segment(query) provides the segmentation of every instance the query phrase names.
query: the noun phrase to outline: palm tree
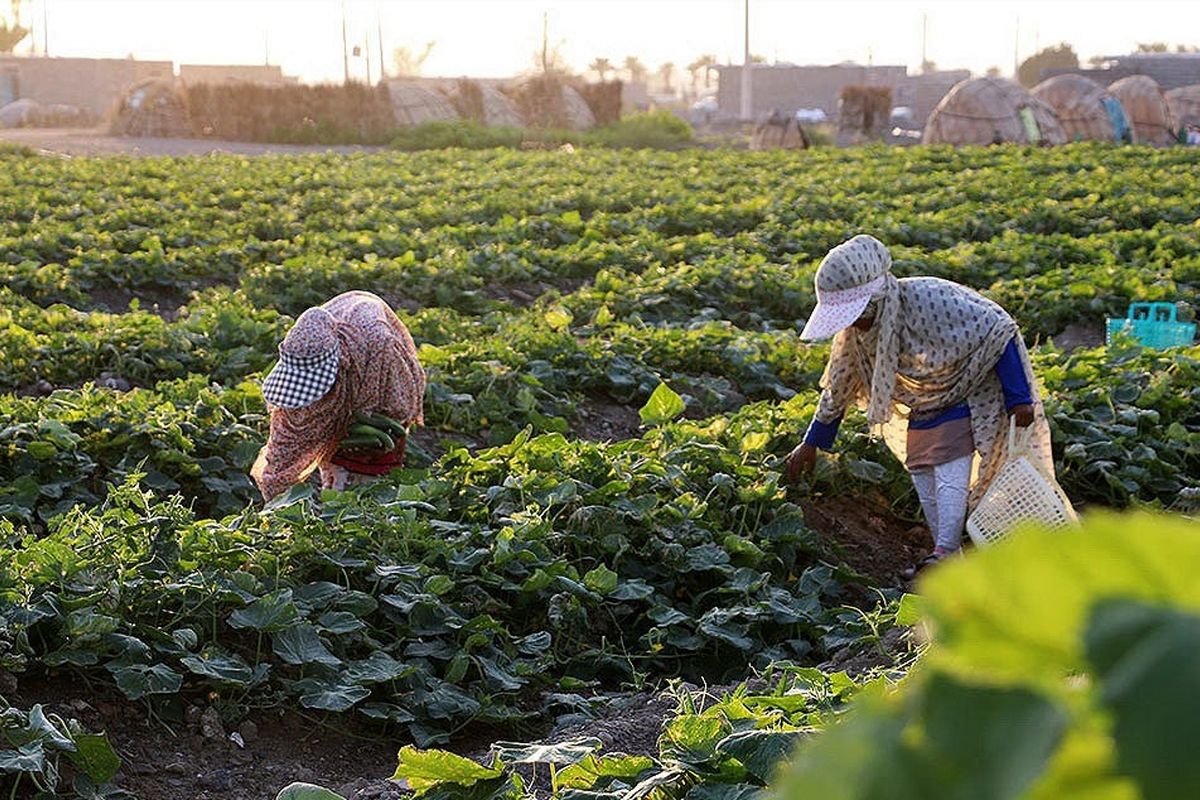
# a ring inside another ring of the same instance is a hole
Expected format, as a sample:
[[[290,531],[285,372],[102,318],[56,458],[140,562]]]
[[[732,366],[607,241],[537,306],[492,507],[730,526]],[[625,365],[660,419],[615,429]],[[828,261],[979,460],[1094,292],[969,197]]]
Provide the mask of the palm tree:
[[[13,20],[11,27],[6,21],[0,21],[0,53],[11,53],[16,46],[22,41],[30,31],[20,25],[20,0],[12,0]]]
[[[631,83],[637,83],[644,82],[647,76],[648,71],[644,64],[635,56],[627,56],[623,62],[623,68],[628,76]]]
[[[712,54],[703,54],[694,62],[698,64],[704,69],[704,86],[706,90],[711,88],[711,76],[718,63],[716,55]]]
[[[662,83],[664,92],[668,94],[673,93],[673,88],[671,84],[673,74],[675,70],[675,66],[673,62],[666,62],[659,66],[657,73]]]
[[[615,69],[611,62],[606,58],[602,58],[598,57],[589,65],[588,69],[596,73],[601,83],[605,82],[607,74]]]

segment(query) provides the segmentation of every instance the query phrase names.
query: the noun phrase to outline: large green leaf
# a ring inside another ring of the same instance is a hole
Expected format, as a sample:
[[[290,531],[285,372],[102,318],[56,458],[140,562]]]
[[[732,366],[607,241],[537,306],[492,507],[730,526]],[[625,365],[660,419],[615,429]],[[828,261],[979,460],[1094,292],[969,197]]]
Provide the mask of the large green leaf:
[[[577,762],[558,771],[557,782],[561,788],[592,789],[606,779],[617,778],[636,783],[636,779],[648,770],[654,767],[655,762],[648,757],[619,754],[600,756],[589,754]]]
[[[789,731],[751,730],[732,734],[719,742],[716,749],[718,753],[737,759],[751,776],[764,785],[771,780],[780,763],[794,751],[801,738],[801,733]]]
[[[1087,649],[1102,682],[1102,701],[1113,712],[1119,771],[1136,779],[1146,800],[1171,800],[1200,797],[1200,764],[1195,757],[1196,742],[1200,741],[1200,616],[1180,613],[1169,609],[1125,601],[1110,601],[1097,607],[1087,630]]]
[[[76,750],[68,756],[75,766],[97,784],[104,784],[114,779],[122,761],[104,734],[78,734],[74,736]]]
[[[274,653],[287,663],[295,665],[318,664],[335,667],[340,666],[343,662],[330,652],[320,638],[314,626],[307,624],[299,624],[277,632],[272,635]]]
[[[235,611],[230,615],[229,624],[233,628],[267,631],[276,631],[285,629],[293,625],[299,617],[299,612],[292,598],[292,590],[286,589],[269,594],[254,601],[245,607]]]
[[[113,665],[109,666],[118,687],[130,700],[138,700],[148,695],[161,694],[174,694],[181,689],[183,676],[163,664],[148,665],[142,664],[132,664],[130,665]]]
[[[477,782],[500,777],[504,771],[498,767],[486,767],[461,756],[441,750],[418,750],[410,746],[405,746],[399,751],[397,768],[391,779],[405,781],[409,787],[419,795],[440,784],[454,784],[465,787],[471,786]]]
[[[540,763],[560,765],[569,765],[576,764],[590,756],[602,747],[602,742],[594,738],[587,738],[546,745],[528,744],[509,742],[497,742],[492,745],[492,754],[503,764],[535,764]]]
[[[945,675],[936,674],[925,689],[921,714],[925,736],[924,757],[937,796],[967,800],[1014,800],[1022,795],[1043,772],[1064,734],[1067,723],[1066,714],[1047,698],[1026,689],[967,685]]]
[[[226,653],[212,646],[203,649],[200,654],[183,657],[180,662],[193,673],[217,682],[240,686],[248,686],[255,678],[254,670],[238,655]]]
[[[657,386],[645,404],[638,412],[644,425],[661,425],[674,419],[684,412],[685,406],[683,398],[673,390],[664,382]]]

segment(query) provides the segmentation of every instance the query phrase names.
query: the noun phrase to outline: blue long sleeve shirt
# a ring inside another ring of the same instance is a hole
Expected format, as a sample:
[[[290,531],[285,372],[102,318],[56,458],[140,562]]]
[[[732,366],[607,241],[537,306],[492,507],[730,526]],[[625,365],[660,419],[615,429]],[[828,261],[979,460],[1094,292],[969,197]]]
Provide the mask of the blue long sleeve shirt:
[[[1014,407],[1033,403],[1032,391],[1026,376],[1015,337],[1009,341],[994,368],[1001,385],[1007,409],[1011,411]],[[805,443],[826,450],[831,449],[842,421],[841,417],[831,422],[825,423],[813,418],[804,438]],[[931,429],[950,421],[970,417],[969,406],[964,402],[946,409],[932,418],[918,421],[910,421],[909,426],[918,430]]]

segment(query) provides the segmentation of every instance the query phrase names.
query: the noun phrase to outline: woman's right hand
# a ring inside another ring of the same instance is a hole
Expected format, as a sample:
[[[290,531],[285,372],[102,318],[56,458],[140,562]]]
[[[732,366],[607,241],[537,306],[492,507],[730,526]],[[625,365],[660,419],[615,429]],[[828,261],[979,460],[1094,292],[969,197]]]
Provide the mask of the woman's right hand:
[[[786,481],[794,484],[801,476],[810,474],[815,466],[817,454],[817,448],[809,444],[803,442],[791,451],[787,458]]]

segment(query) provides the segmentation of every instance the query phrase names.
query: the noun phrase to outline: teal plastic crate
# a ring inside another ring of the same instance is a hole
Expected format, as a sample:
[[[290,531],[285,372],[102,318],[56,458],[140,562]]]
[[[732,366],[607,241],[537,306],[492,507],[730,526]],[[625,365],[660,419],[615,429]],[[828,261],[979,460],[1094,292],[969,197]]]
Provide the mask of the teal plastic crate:
[[[1131,335],[1144,346],[1157,349],[1191,345],[1195,339],[1197,324],[1178,322],[1176,306],[1172,303],[1156,302],[1140,302],[1130,304],[1126,319],[1107,319],[1106,342],[1111,345],[1115,335],[1123,332]]]

